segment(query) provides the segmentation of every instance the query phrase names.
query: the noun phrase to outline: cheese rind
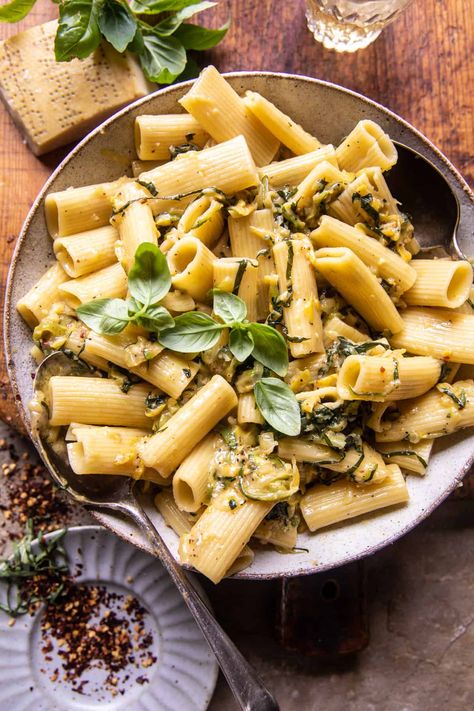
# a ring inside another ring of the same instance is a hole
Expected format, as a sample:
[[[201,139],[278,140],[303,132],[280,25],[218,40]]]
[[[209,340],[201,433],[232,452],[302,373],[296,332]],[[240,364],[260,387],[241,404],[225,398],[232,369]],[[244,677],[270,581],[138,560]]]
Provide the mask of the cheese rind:
[[[149,93],[154,87],[146,81],[134,57],[126,53],[120,56],[108,43],[101,44],[93,54],[84,60],[74,59],[69,62],[56,62],[54,54],[54,39],[58,23],[54,20],[26,30],[0,43],[0,95],[16,123],[24,134],[29,147],[37,156],[78,139],[106,118],[125,105]]]

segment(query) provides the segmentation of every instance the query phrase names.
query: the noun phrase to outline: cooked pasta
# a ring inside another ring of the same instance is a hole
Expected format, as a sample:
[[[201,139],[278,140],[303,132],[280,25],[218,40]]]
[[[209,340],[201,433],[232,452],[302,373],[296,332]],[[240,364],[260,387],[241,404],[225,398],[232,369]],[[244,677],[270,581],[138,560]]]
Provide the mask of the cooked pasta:
[[[36,360],[59,350],[84,365],[84,376],[53,375],[39,398],[56,438],[65,437],[70,465],[78,475],[121,475],[143,480],[166,524],[178,534],[180,560],[216,582],[252,564],[254,541],[284,552],[302,550],[297,531],[313,531],[385,508],[409,504],[405,474],[429,475],[429,459],[434,439],[474,425],[474,381],[457,372],[461,364],[474,364],[474,313],[472,309],[472,267],[465,261],[423,259],[415,229],[383,177],[397,159],[396,149],[382,128],[371,120],[361,120],[338,147],[320,146],[311,126],[300,126],[268,97],[252,92],[241,98],[214,67],[208,67],[179,103],[188,113],[138,116],[134,127],[138,154],[129,175],[102,185],[73,188],[48,195],[44,209],[57,260],[17,304],[18,310],[32,330]]]

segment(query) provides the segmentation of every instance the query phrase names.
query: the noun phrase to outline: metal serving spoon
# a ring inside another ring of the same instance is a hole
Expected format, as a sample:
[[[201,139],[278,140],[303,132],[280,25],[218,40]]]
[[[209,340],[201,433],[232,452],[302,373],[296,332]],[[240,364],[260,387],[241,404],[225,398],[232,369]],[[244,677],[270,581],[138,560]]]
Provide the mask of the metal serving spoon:
[[[399,159],[386,175],[386,179],[392,193],[401,203],[403,211],[409,214],[416,229],[416,238],[422,248],[420,256],[433,257],[450,256],[456,259],[469,259],[473,244],[459,244],[458,226],[460,217],[460,205],[457,197],[446,179],[434,164],[415,150],[395,141]]]
[[[187,576],[183,568],[177,563],[151,521],[143,509],[135,492],[135,482],[129,478],[97,475],[77,476],[68,464],[65,441],[61,440],[54,441],[48,428],[47,411],[44,407],[44,414],[33,417],[33,440],[53,480],[76,501],[93,511],[105,510],[125,515],[131,519],[148,539],[155,554],[163,563],[214,653],[222,671],[240,707],[246,711],[278,711],[278,704],[240,652],[221,627]],[[81,361],[73,361],[59,351],[47,357],[38,367],[34,383],[35,394],[41,399],[48,386],[49,379],[54,375],[91,376],[90,372]]]

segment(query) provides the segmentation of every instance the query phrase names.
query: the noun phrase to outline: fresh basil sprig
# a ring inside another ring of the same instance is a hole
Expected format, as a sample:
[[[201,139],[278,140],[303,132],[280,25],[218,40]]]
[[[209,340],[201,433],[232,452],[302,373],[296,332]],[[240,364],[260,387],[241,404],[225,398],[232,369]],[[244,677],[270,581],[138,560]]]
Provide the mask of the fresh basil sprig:
[[[286,343],[282,335],[272,327],[264,324],[250,323],[246,320],[247,312],[245,302],[236,295],[216,289],[213,292],[213,313],[223,321],[217,321],[209,315],[198,312],[190,312],[175,318],[173,327],[161,331],[158,340],[164,347],[183,353],[194,353],[212,348],[217,342],[223,329],[230,328],[229,341],[229,350],[240,363],[251,355],[258,361],[280,376],[284,376],[288,368],[288,352]]]
[[[213,47],[223,39],[229,27],[229,21],[218,29],[211,29],[184,22],[195,15],[215,6],[216,2],[205,0],[131,0],[130,5],[124,0],[53,0],[59,7],[59,20],[55,43],[55,56],[57,61],[69,61],[74,58],[84,59],[96,50],[102,39],[107,40],[120,54],[127,50],[136,54],[147,78],[152,82],[168,84],[179,78],[192,78],[199,70],[193,60],[187,57],[187,50],[204,50]],[[0,22],[14,23],[23,19],[32,9],[37,0],[13,0],[0,7]]]
[[[118,334],[131,322],[142,326],[150,331],[157,332],[174,326],[174,320],[166,309],[158,304],[169,291],[171,284],[171,276],[165,256],[153,243],[142,243],[136,251],[134,262],[128,276],[128,285],[131,298],[126,300],[120,299],[97,299],[79,306],[76,311],[81,320],[90,328],[98,334]]]
[[[257,406],[261,414],[268,424],[279,432],[291,436],[296,436],[300,434],[301,428],[301,418],[299,405],[294,393],[285,382],[276,378],[269,377],[260,379],[255,385],[254,392]]]

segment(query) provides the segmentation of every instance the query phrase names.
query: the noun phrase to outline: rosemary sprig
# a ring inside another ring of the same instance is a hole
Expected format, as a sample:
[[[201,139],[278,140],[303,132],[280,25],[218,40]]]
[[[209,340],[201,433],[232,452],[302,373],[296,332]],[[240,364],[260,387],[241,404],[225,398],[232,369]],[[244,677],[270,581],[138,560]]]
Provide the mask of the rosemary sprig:
[[[59,599],[65,590],[65,584],[69,571],[67,555],[62,543],[67,529],[60,530],[57,534],[46,540],[41,530],[36,537],[34,532],[32,518],[27,521],[25,536],[15,544],[12,555],[7,559],[0,561],[0,582],[7,586],[5,602],[0,602],[0,609],[12,617],[16,617],[27,613],[42,602],[53,603]]]

